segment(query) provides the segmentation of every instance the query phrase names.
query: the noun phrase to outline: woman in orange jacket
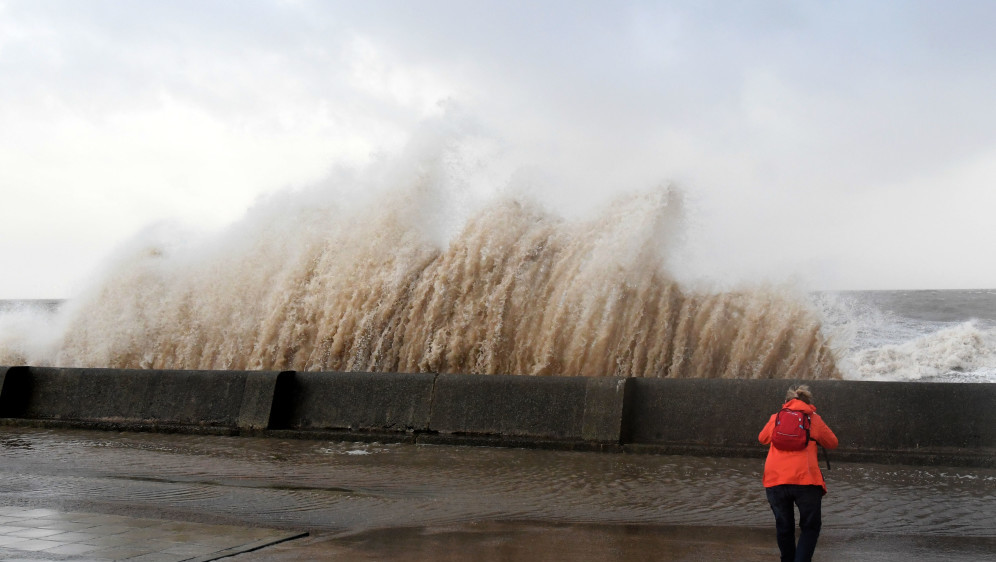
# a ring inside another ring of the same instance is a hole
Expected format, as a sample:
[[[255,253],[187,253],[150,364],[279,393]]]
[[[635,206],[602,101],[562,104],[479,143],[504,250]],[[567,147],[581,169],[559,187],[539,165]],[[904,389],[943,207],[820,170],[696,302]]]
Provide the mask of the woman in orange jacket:
[[[800,450],[784,450],[775,445],[781,442],[776,436],[776,421],[779,417],[779,413],[773,414],[757,438],[762,444],[770,445],[764,468],[763,483],[776,523],[776,535],[782,562],[796,562],[811,561],[821,529],[821,499],[827,492],[823,476],[818,466],[817,453],[817,443],[830,450],[837,447],[839,440],[817,413],[812,403],[812,395],[807,385],[789,389],[783,409],[799,412],[809,420],[808,439],[799,444]],[[799,508],[801,534],[797,545],[795,539],[795,505]]]

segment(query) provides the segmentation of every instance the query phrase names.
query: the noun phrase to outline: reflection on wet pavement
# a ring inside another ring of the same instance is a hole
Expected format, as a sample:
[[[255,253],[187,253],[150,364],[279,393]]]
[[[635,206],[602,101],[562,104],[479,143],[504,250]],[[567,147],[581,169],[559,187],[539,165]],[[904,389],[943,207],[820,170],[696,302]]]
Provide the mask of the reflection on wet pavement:
[[[514,449],[345,443],[255,438],[50,430],[0,427],[0,505],[35,506],[175,519],[323,531],[344,535],[379,528],[436,526],[474,521],[540,521],[554,523],[583,523],[768,527],[770,516],[761,485],[761,460],[564,452]],[[836,463],[827,476],[830,493],[824,501],[824,528],[858,530],[871,533],[992,537],[996,525],[996,470],[867,465]]]
[[[263,550],[234,557],[232,562],[298,562],[308,560],[340,560],[359,561],[402,560],[414,562],[517,562],[552,561],[645,562],[769,562],[780,558],[771,530],[733,527],[674,527],[650,525],[564,525],[493,522],[473,522],[456,525],[424,528],[381,529],[337,539],[317,536],[277,545]],[[976,562],[995,559],[996,538],[883,535],[843,531],[831,531],[822,535],[814,560],[840,562],[904,562],[917,561]]]

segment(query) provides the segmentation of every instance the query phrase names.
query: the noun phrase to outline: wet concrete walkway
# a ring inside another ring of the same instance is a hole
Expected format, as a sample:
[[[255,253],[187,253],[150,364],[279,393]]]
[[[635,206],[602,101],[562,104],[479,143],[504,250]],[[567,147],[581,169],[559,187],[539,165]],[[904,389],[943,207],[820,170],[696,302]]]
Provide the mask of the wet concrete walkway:
[[[208,560],[229,554],[235,562],[325,560],[610,560],[776,560],[771,517],[760,484],[761,459],[727,459],[219,437],[56,430],[0,427],[0,560]],[[827,476],[831,492],[824,503],[824,530],[816,560],[996,560],[996,470],[870,465],[838,463]]]
[[[16,558],[36,560],[128,560],[138,562],[210,561],[252,551],[307,535],[307,533],[276,530],[149,519],[94,513],[74,513],[43,509],[6,506],[0,508],[0,559]]]

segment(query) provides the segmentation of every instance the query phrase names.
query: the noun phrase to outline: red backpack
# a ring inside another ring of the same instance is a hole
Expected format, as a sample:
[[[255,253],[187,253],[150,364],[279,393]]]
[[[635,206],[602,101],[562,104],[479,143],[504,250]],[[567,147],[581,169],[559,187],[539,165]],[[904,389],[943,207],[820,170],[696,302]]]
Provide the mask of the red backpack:
[[[809,442],[811,421],[810,416],[802,412],[785,408],[776,415],[774,430],[772,436],[772,445],[781,450],[788,451],[797,451],[805,449]]]

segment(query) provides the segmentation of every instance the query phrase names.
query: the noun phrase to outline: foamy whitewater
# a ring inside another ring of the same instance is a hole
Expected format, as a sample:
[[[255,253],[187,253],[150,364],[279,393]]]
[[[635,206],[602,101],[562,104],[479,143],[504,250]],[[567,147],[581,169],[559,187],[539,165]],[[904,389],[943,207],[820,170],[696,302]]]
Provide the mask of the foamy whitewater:
[[[173,369],[261,369],[651,377],[684,377],[996,381],[996,311],[974,317],[971,303],[994,298],[989,291],[960,302],[960,310],[943,319],[905,317],[902,306],[885,306],[870,294],[808,294],[786,286],[754,285],[721,292],[679,282],[674,269],[685,228],[681,191],[666,187],[621,197],[591,216],[565,218],[514,189],[480,188],[501,175],[450,146],[434,156],[417,155],[400,164],[337,174],[328,185],[276,194],[259,201],[242,220],[219,232],[194,233],[174,225],[153,226],[124,244],[82,293],[62,303],[7,303],[0,307],[0,364]]]
[[[996,382],[996,290],[924,290],[920,291],[880,291],[814,294],[813,301],[823,310],[823,331],[828,334],[839,360],[837,364],[846,378],[860,380],[943,382]]]

